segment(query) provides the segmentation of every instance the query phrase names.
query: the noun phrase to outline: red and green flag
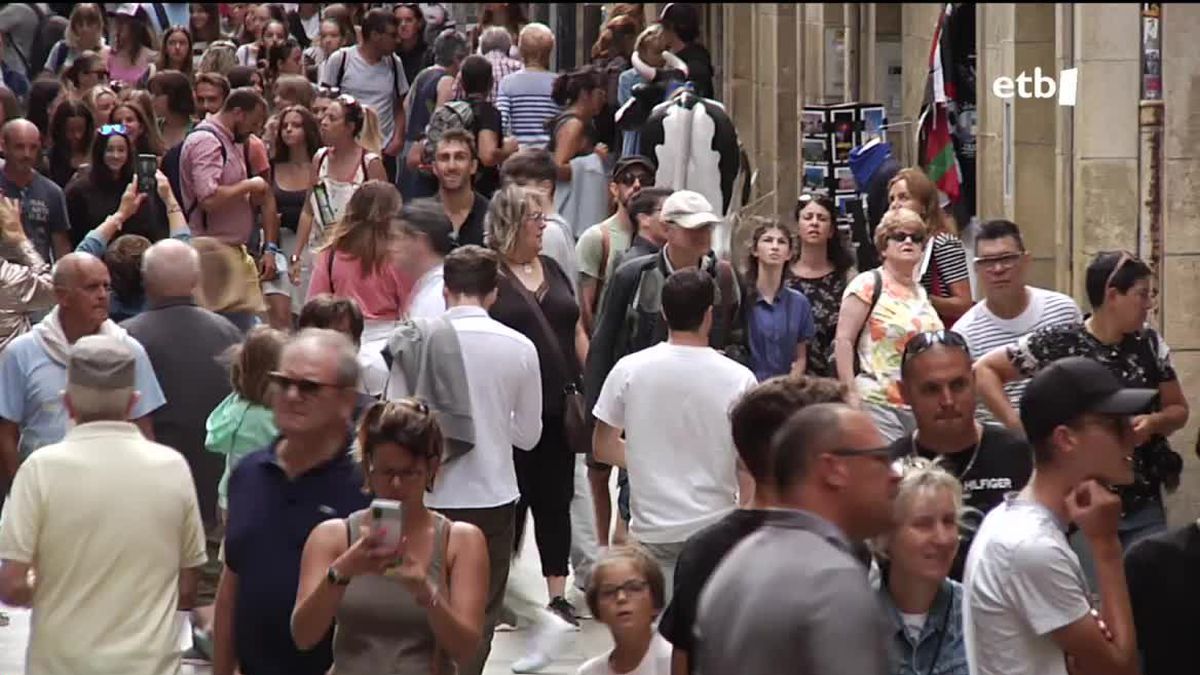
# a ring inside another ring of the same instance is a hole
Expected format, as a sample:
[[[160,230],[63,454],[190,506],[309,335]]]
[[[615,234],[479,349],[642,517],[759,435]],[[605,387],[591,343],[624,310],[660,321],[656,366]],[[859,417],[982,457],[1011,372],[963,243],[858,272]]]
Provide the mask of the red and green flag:
[[[962,177],[952,138],[947,103],[954,95],[952,82],[946,78],[945,63],[950,59],[943,47],[943,29],[954,5],[947,3],[939,17],[932,42],[924,100],[918,123],[919,135],[918,140],[919,162],[929,177],[953,205],[960,198]]]

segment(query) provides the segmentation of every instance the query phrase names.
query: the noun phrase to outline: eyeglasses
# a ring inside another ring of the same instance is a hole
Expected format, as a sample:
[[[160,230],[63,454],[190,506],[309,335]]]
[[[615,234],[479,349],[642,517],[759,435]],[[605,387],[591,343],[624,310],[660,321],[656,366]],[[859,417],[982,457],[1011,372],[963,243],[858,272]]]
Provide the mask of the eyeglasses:
[[[1024,255],[1024,252],[1015,252],[985,257],[977,257],[973,259],[973,264],[979,268],[988,269],[1000,269],[1007,270],[1017,265]]]
[[[945,330],[921,332],[909,339],[905,346],[901,361],[901,367],[902,373],[909,360],[924,352],[936,345],[940,345],[960,349],[969,356],[969,346],[964,336],[957,332]]]
[[[887,235],[887,240],[897,243],[903,243],[909,241],[916,245],[921,245],[925,240],[925,234],[920,232],[901,232],[893,232]]]
[[[117,134],[126,135],[128,134],[127,127],[123,124],[106,124],[99,128],[98,133],[103,136],[109,136],[115,133]]]
[[[547,218],[546,213],[539,211],[534,211],[527,214],[526,218],[535,222],[545,222]]]
[[[272,385],[278,387],[281,391],[285,393],[294,386],[302,397],[307,397],[313,396],[323,388],[343,388],[342,385],[326,383],[316,381],[302,378],[292,378],[280,372],[271,372],[268,376]]]
[[[389,483],[410,481],[418,478],[423,474],[423,469],[415,468],[400,470],[391,470],[379,469],[372,465],[368,469],[370,474],[378,476],[385,479]]]
[[[643,187],[653,187],[655,183],[655,179],[653,175],[643,172],[625,172],[616,178],[615,182],[628,187],[633,185],[636,181]]]
[[[648,589],[649,585],[645,580],[633,579],[619,585],[607,585],[601,586],[598,590],[598,594],[600,598],[607,601],[611,601],[617,598],[619,593],[623,592],[627,595],[631,595],[644,592]]]
[[[863,457],[880,460],[890,463],[892,458],[892,452],[889,446],[882,446],[882,447],[871,449],[847,449],[829,450],[826,454],[842,457]]]
[[[1111,286],[1118,273],[1120,272],[1127,263],[1134,261],[1137,259],[1131,252],[1125,251],[1120,251],[1120,257],[1107,278],[1105,284],[1105,288]]]
[[[98,70],[96,71],[89,71],[87,74],[100,78],[107,79],[109,76],[109,70]]]

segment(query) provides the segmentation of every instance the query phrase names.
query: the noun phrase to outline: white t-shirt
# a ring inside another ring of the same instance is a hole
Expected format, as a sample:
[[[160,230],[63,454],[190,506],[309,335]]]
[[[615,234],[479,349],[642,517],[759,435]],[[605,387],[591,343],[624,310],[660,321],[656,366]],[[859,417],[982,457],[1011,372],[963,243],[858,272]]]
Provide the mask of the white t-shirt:
[[[1048,634],[1086,616],[1090,610],[1085,579],[1078,558],[1069,546],[1063,527],[1051,511],[1039,503],[1019,499],[1013,492],[986,516],[972,545],[965,566],[963,589],[963,625],[968,662],[973,675],[1067,675],[1064,654]]]
[[[655,630],[646,654],[635,669],[621,674],[611,668],[609,662],[611,651],[586,661],[577,671],[575,675],[670,675],[671,667],[672,645],[659,633]]]
[[[1022,313],[1011,319],[1002,319],[989,310],[985,301],[980,301],[970,308],[951,328],[966,338],[972,358],[977,360],[995,348],[1012,344],[1025,335],[1044,327],[1082,321],[1082,315],[1075,301],[1062,293],[1034,287],[1027,287],[1029,304]],[[1028,379],[1007,383],[1004,390],[1015,409],[1018,405]]]
[[[0,558],[32,564],[36,576],[26,668],[29,673],[139,673],[161,675],[177,673],[180,666],[177,614],[179,570],[198,567],[206,561],[204,530],[189,466],[178,451],[146,440],[131,422],[94,422],[71,428],[62,442],[40,448],[21,464],[0,521]]]
[[[597,419],[625,431],[627,468],[632,496],[630,531],[641,541],[649,543],[680,543],[736,506],[737,489],[735,451],[732,444],[729,410],[742,393],[758,384],[753,372],[709,347],[698,347],[661,343],[619,359],[607,377],[593,411]]]
[[[383,145],[387,147],[395,129],[395,106],[404,99],[409,87],[401,59],[393,54],[386,55],[375,64],[368,64],[362,56],[358,45],[341,48],[323,63],[320,83],[331,86],[338,86],[338,73],[344,63],[344,72],[340,85],[341,93],[347,93],[375,111],[378,116]]]

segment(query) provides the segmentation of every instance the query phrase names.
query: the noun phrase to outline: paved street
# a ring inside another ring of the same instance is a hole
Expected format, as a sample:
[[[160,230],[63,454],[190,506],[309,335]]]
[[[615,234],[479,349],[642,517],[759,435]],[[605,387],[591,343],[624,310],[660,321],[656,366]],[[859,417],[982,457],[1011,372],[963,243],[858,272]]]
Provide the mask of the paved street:
[[[542,672],[551,675],[572,675],[585,659],[611,649],[611,640],[605,627],[591,620],[582,620],[582,631],[568,638],[568,647],[553,664]],[[24,675],[24,654],[28,636],[29,614],[27,610],[5,609],[11,618],[10,626],[0,628],[0,675]],[[485,675],[502,675],[511,673],[510,665],[523,654],[524,644],[531,632],[522,626],[520,630],[513,632],[497,633]],[[524,550],[512,572],[510,583],[518,583],[531,592],[539,591],[545,603],[545,587],[539,576],[536,550],[533,546],[532,523],[529,523]],[[182,675],[210,675],[210,667],[186,664],[182,670]],[[581,597],[573,600],[581,611],[585,609]]]

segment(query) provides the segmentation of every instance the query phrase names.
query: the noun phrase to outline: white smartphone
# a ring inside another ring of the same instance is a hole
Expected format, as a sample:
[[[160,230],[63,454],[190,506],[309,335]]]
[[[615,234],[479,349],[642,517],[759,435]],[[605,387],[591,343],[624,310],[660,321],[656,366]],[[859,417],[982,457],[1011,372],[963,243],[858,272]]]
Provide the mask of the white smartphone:
[[[399,545],[402,537],[402,505],[399,501],[380,499],[374,499],[371,504],[371,533],[378,538],[381,546],[394,549]]]

